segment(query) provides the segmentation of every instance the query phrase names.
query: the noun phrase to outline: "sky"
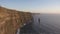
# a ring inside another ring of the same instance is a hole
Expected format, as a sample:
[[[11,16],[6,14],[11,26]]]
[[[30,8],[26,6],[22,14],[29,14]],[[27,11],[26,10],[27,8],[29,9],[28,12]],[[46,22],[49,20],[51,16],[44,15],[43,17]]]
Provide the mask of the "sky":
[[[36,13],[60,13],[60,0],[0,0],[0,5],[7,8],[14,9],[22,11],[34,12],[34,13],[38,12]]]

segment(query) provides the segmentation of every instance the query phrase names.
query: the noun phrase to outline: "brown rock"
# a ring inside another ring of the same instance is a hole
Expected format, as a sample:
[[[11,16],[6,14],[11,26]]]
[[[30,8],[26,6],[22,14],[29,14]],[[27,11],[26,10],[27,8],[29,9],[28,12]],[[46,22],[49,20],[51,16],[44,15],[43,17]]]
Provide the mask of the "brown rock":
[[[24,23],[28,23],[26,22],[32,19],[31,13],[27,12],[22,12],[14,10],[3,8],[5,7],[0,7],[0,34],[16,34],[16,31],[19,27],[20,29],[22,25],[23,26]]]

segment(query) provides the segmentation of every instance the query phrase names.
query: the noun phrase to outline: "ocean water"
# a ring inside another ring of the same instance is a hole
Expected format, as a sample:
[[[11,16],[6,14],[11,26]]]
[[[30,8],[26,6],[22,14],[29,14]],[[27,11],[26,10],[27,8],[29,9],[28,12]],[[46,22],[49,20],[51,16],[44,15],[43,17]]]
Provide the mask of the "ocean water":
[[[40,33],[43,34],[60,34],[60,14],[40,14]]]

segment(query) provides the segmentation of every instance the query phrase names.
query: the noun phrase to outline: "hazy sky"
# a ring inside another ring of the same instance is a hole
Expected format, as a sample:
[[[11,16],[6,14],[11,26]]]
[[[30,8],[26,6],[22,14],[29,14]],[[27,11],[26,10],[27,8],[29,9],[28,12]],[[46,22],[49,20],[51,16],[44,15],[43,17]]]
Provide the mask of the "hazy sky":
[[[11,8],[19,10],[28,11],[34,12],[47,13],[60,13],[60,0],[0,0],[0,5],[5,6],[3,7]]]

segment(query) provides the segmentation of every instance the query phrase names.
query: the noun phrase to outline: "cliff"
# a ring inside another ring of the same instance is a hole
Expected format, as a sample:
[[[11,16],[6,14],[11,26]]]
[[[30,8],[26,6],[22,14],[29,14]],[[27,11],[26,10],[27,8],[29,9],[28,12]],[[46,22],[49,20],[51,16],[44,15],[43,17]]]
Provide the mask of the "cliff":
[[[32,17],[30,12],[25,12],[14,10],[9,9],[2,7],[0,7],[0,34],[16,34],[17,29],[22,27],[24,25],[22,24],[27,24],[29,22],[27,21],[31,21]]]

